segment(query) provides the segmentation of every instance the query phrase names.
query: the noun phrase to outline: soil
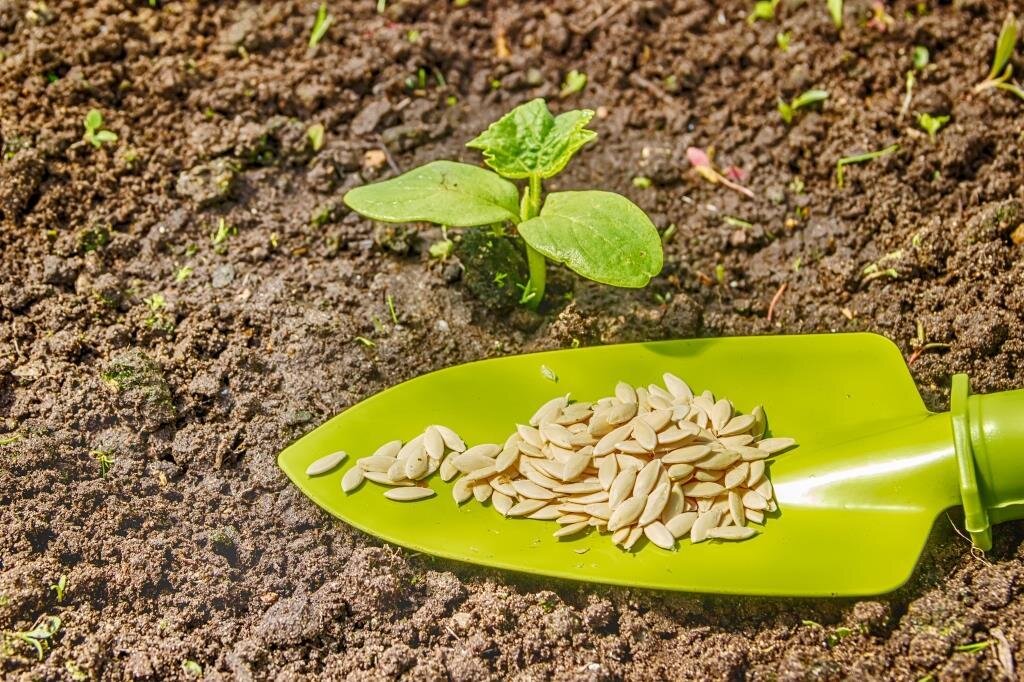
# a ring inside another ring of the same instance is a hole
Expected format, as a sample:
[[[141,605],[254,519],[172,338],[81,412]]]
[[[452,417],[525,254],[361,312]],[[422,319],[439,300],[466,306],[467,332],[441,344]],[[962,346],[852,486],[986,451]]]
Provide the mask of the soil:
[[[1024,664],[1024,524],[1001,524],[992,553],[975,556],[944,515],[938,519],[915,577],[897,593],[869,600],[775,600],[658,593],[542,580],[430,559],[385,544],[332,520],[285,480],[274,459],[283,447],[338,412],[388,386],[445,365],[521,351],[656,338],[870,330],[899,343],[930,408],[946,408],[951,373],[968,371],[978,392],[1024,387],[1023,103],[1003,91],[972,92],[987,71],[1006,3],[979,0],[888,5],[891,24],[867,25],[869,2],[847,1],[845,29],[837,33],[821,2],[782,4],[777,21],[746,22],[751,3],[734,1],[490,3],[417,0],[328,4],[335,20],[318,48],[307,48],[316,2],[0,1],[0,489],[0,631],[25,631],[46,614],[63,619],[43,657],[10,636],[0,666],[4,679],[487,679],[1011,679]],[[475,270],[474,254],[441,263],[427,254],[438,230],[380,229],[342,207],[344,189],[438,157],[478,161],[462,144],[511,107],[534,96],[550,97],[554,108],[593,107],[600,141],[579,155],[550,187],[598,187],[628,194],[668,234],[665,271],[645,291],[610,290],[552,272],[551,294],[539,316],[516,309]],[[688,145],[713,150],[719,168],[737,167],[755,200],[699,178],[684,159]],[[775,102],[814,87],[830,91],[829,101],[782,124]],[[835,185],[835,160],[895,143],[899,153],[847,168],[845,186]],[[914,45],[927,46],[932,64],[918,73],[908,114],[899,116]],[[95,107],[119,140],[96,147],[83,140],[83,118]],[[560,83],[571,68],[588,74],[584,91],[559,100]],[[915,125],[920,112],[951,117],[933,140]],[[325,126],[324,147],[314,152],[305,131],[315,122]],[[779,30],[791,36],[787,52],[776,44]]]

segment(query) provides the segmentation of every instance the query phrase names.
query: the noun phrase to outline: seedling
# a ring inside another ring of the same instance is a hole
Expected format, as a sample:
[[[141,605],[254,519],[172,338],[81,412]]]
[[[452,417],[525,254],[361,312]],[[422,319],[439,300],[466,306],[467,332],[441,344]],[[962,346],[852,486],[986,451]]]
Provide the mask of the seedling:
[[[843,25],[843,16],[844,4],[843,0],[827,0],[827,5],[828,11],[836,28],[841,29]]]
[[[776,41],[777,45],[782,52],[787,52],[789,49],[791,41],[791,32],[783,32],[781,31],[776,34]]]
[[[635,176],[632,180],[632,184],[635,188],[640,189],[649,189],[652,185],[652,181],[649,177],[643,176]]]
[[[99,468],[100,476],[105,477],[115,462],[115,459],[111,451],[103,449],[89,451],[89,455],[96,460]]]
[[[188,279],[193,273],[193,268],[187,265],[179,267],[174,276],[175,282],[179,283],[184,281]]]
[[[905,93],[897,120],[900,121],[904,118],[909,110],[912,99],[914,86],[916,82],[916,78],[913,70],[908,70],[906,73],[906,78]]]
[[[328,13],[326,2],[322,2],[318,10],[310,36],[308,44],[309,49],[313,49],[321,42],[330,26],[333,21],[333,16]]]
[[[307,130],[307,138],[310,142],[310,146],[313,152],[318,152],[323,147],[325,130],[323,124],[317,123],[310,126]]]
[[[84,126],[85,130],[84,139],[98,149],[105,143],[112,143],[117,141],[118,137],[114,132],[103,129],[103,117],[100,111],[96,109],[91,109],[87,114],[84,120]]]
[[[977,653],[986,649],[993,644],[993,640],[988,640],[984,641],[954,646],[954,650],[958,652],[967,653]]]
[[[872,5],[872,16],[866,23],[867,26],[875,29],[880,32],[886,32],[895,22],[894,18],[886,12],[884,3],[876,0]]]
[[[751,13],[747,18],[747,22],[752,25],[760,20],[770,21],[775,19],[775,15],[776,9],[781,0],[759,0],[755,4]]]
[[[67,576],[62,574],[56,583],[49,586],[50,590],[55,592],[55,597],[58,604],[64,603],[63,602],[67,585]]]
[[[755,196],[751,190],[741,185],[715,170],[712,164],[709,156],[704,150],[694,147],[689,147],[686,152],[687,158],[699,175],[713,184],[721,184],[750,198]]]
[[[937,133],[948,121],[950,117],[947,115],[942,115],[934,116],[928,113],[923,113],[918,116],[918,123],[921,128],[926,131],[931,139],[934,139]]]
[[[918,45],[913,48],[912,53],[912,60],[913,68],[919,71],[924,69],[930,62],[930,54],[928,48],[924,46]]]
[[[394,300],[391,294],[386,294],[386,301],[389,312],[394,324],[398,326],[399,321]]]
[[[446,226],[442,226],[442,239],[430,245],[429,252],[432,257],[444,261],[451,255],[455,244],[448,238]]]
[[[788,104],[780,98],[778,101],[778,110],[783,120],[787,125],[791,123],[797,111],[798,110],[826,100],[829,96],[828,91],[812,89],[804,92],[796,97]]]
[[[927,341],[926,331],[922,322],[919,319],[916,324],[916,334],[915,338],[911,340],[910,345],[915,349],[907,359],[907,365],[913,365],[923,353],[933,350],[948,350],[952,347],[948,343],[932,342]]]
[[[900,149],[898,144],[893,144],[881,150],[840,158],[837,163],[836,170],[836,181],[838,187],[843,187],[844,183],[844,167],[847,165],[864,163],[896,152]]]
[[[62,620],[57,616],[50,616],[46,615],[39,618],[31,630],[25,631],[2,631],[4,653],[10,653],[12,644],[19,641],[34,648],[37,654],[38,660],[42,660],[47,649],[51,646],[53,638],[61,628]]]
[[[566,76],[560,91],[560,97],[565,98],[571,95],[582,91],[586,86],[588,79],[587,75],[573,68]]]
[[[998,37],[992,66],[986,79],[975,87],[974,91],[979,92],[993,87],[1005,90],[1024,100],[1024,87],[1012,80],[1013,68],[1009,62],[1014,52],[1019,31],[1019,25],[1012,11],[1005,18]]]
[[[615,286],[640,288],[661,271],[663,255],[657,231],[648,216],[627,198],[614,193],[596,190],[555,192],[543,197],[543,181],[560,173],[576,152],[596,138],[596,133],[586,128],[595,113],[590,110],[573,110],[554,117],[543,99],[536,99],[514,108],[466,146],[480,150],[492,172],[473,165],[438,160],[389,180],[356,188],[344,195],[345,204],[365,217],[386,222],[427,222],[449,227],[466,227],[512,223],[525,243],[530,276],[521,299],[535,309],[544,296],[547,259],[564,264],[587,279]],[[523,194],[510,180],[526,181]]]
[[[369,348],[373,348],[377,345],[373,341],[365,337],[361,336],[355,336],[354,340]]]
[[[214,247],[221,247],[227,240],[230,236],[237,234],[237,229],[232,225],[228,224],[224,218],[219,218],[217,228],[211,235],[211,242]],[[215,248],[219,253],[221,249]]]
[[[187,659],[182,662],[182,671],[188,676],[192,678],[201,678],[203,675],[203,669],[201,665],[193,660]]]

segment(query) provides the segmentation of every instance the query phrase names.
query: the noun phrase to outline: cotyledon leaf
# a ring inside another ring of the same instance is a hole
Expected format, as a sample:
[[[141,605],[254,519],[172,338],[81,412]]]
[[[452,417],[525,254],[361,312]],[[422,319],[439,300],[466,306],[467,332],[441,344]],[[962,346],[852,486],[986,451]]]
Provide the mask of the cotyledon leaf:
[[[457,227],[467,227],[507,221],[517,221],[519,217],[519,195],[516,186],[493,172],[472,165],[447,161],[435,161],[388,180],[354,188],[344,196],[344,202],[356,212],[373,219],[388,222],[428,222]]]
[[[539,216],[518,225],[519,233],[529,245],[553,261],[563,263],[582,276],[609,285],[636,288],[645,286],[650,278],[658,274],[663,266],[662,244],[656,229],[644,211],[622,195],[601,191],[568,191],[548,194]]]
[[[559,173],[578,150],[597,136],[595,132],[585,128],[595,113],[590,110],[573,110],[553,117],[543,99],[538,98],[517,107],[491,125],[476,138],[467,143],[467,147],[481,150],[488,165],[504,177],[518,179],[534,176],[549,178]]]

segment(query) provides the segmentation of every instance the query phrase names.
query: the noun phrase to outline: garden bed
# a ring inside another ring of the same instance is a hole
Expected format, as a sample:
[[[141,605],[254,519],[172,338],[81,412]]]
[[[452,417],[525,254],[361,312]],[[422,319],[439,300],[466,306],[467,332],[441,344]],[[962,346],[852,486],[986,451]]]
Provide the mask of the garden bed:
[[[0,501],[0,631],[25,632],[46,615],[62,619],[42,654],[10,634],[0,673],[12,679],[184,679],[497,678],[1001,678],[1023,663],[1022,524],[999,525],[992,553],[976,556],[945,515],[938,519],[915,577],[895,594],[868,600],[771,600],[668,594],[565,583],[453,564],[389,546],[331,519],[287,481],[274,462],[278,451],[337,412],[402,380],[460,362],[517,352],[639,340],[746,334],[875,331],[899,344],[930,408],[947,409],[950,374],[967,371],[979,393],[1024,387],[1024,102],[1003,91],[972,92],[988,71],[1006,5],[994,2],[897,4],[871,24],[869,2],[847,2],[845,28],[837,32],[823,2],[783,3],[774,20],[748,22],[748,3],[659,2],[504,4],[427,2],[329,3],[334,20],[315,49],[308,46],[317,3],[0,2]],[[344,190],[435,159],[480,160],[464,143],[517,103],[546,96],[554,110],[591,107],[599,140],[582,151],[550,188],[596,187],[625,194],[642,207],[665,237],[665,269],[645,290],[610,289],[553,269],[540,313],[520,308],[486,268],[504,250],[477,232],[458,238],[448,258],[437,258],[441,231],[376,226],[343,207]],[[687,161],[687,147],[702,148],[756,194],[753,199],[702,178]],[[830,95],[784,124],[775,106],[812,88]],[[842,188],[835,178],[837,159],[895,145],[899,151],[846,169]],[[900,118],[915,45],[929,49],[906,114]],[[116,140],[82,140],[88,110],[97,108]],[[916,122],[920,112],[951,117],[932,139]],[[559,97],[572,68],[588,76],[583,91]],[[322,124],[322,147],[308,134]]]

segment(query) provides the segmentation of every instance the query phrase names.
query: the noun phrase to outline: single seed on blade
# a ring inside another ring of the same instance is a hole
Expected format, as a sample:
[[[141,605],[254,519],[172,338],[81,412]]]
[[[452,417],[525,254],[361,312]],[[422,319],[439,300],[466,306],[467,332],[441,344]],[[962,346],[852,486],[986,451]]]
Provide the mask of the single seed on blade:
[[[568,396],[559,396],[548,401],[539,408],[529,420],[529,425],[535,427],[540,425],[544,421],[553,421],[567,404]]]
[[[538,500],[548,500],[556,498],[558,496],[550,490],[544,488],[530,480],[517,479],[510,482],[520,496]]]
[[[793,446],[797,443],[793,438],[783,437],[774,437],[762,440],[757,443],[757,447],[772,454],[776,454]]]
[[[455,452],[462,452],[466,450],[466,445],[459,435],[449,427],[441,425],[434,425],[434,427],[440,434],[446,446],[451,450]]]
[[[709,445],[692,445],[676,449],[662,456],[661,461],[666,464],[691,464],[709,455],[712,451]]]
[[[645,451],[652,451],[656,448],[658,443],[656,430],[642,418],[638,417],[632,422],[633,426],[632,433],[635,440]]]
[[[676,515],[669,519],[665,524],[666,528],[670,531],[675,538],[680,538],[688,534],[691,530],[694,523],[698,517],[697,511],[687,511]]]
[[[471,481],[467,480],[467,484],[473,484],[472,491],[474,497],[478,502],[482,503],[488,500],[493,492],[493,488],[486,482],[479,482],[475,483]]]
[[[726,472],[724,478],[724,486],[728,489],[735,488],[745,483],[749,477],[750,464],[746,462],[741,462],[734,467]]]
[[[510,508],[507,514],[510,517],[520,517],[532,514],[545,507],[547,503],[543,500],[526,499],[516,503]]]
[[[675,544],[675,536],[659,521],[654,521],[651,523],[643,526],[643,531],[647,538],[655,545],[663,549],[670,550],[674,548]]]
[[[721,399],[716,402],[708,413],[709,418],[713,429],[717,432],[724,428],[731,418],[733,411],[731,403],[725,399]]]
[[[663,469],[661,462],[658,460],[652,460],[637,475],[634,485],[632,494],[635,496],[647,496],[654,488]]]
[[[498,491],[494,490],[491,494],[491,503],[495,510],[503,516],[506,516],[509,510],[515,502],[513,498]]]
[[[736,416],[730,419],[718,432],[719,437],[732,436],[742,434],[752,428],[755,422],[753,415],[747,414]]]
[[[623,526],[630,525],[636,522],[645,507],[647,500],[647,495],[635,496],[628,499],[615,508],[609,518],[608,523],[609,530],[613,532]]]
[[[535,447],[524,440],[520,439],[517,446],[520,452],[524,455],[532,457],[545,457],[540,448]]]
[[[610,519],[611,514],[611,510],[607,502],[603,503],[587,504],[585,507],[585,513],[592,517],[606,520]]]
[[[603,490],[599,482],[595,480],[593,481],[582,481],[558,486],[552,490],[557,493],[564,494],[590,494]]]
[[[493,465],[477,469],[476,469],[466,474],[466,480],[472,482],[485,481],[498,473]]]
[[[343,451],[338,451],[319,458],[313,462],[306,468],[306,476],[315,476],[324,474],[332,470],[347,458],[347,453]]]
[[[384,497],[394,501],[416,501],[432,497],[436,494],[432,489],[423,487],[405,487],[391,489],[383,493]]]
[[[728,526],[709,529],[707,536],[709,538],[719,540],[735,541],[749,539],[758,533],[751,528],[742,526]]]
[[[702,470],[696,470],[692,480],[703,482],[719,482],[723,477],[723,470],[715,470],[709,471],[701,469]]]
[[[630,530],[629,534],[622,547],[628,551],[632,549],[635,544],[643,537],[643,527],[637,526],[629,526]]]
[[[763,525],[765,519],[765,515],[763,511],[757,510],[745,509],[745,515],[748,521],[756,524]]]
[[[728,498],[729,510],[733,523],[737,526],[746,526],[746,520],[745,511],[741,495],[735,491],[730,491]]]
[[[664,399],[670,403],[676,398],[671,393],[661,386],[652,383],[647,386],[647,389],[650,395],[655,398]]]
[[[599,481],[605,490],[609,490],[618,472],[617,459],[612,454],[604,457],[600,464],[598,471],[598,475]]]
[[[664,523],[678,515],[684,511],[685,499],[685,495],[683,494],[681,485],[677,484],[672,484],[669,498],[662,512],[661,517],[662,522]]]
[[[445,444],[442,436],[439,430],[434,426],[428,426],[424,434],[424,447],[428,456],[434,459],[439,459],[444,456]]]
[[[484,468],[496,468],[496,461],[481,454],[472,453],[468,451],[464,453],[450,456],[446,459],[451,460],[453,466],[459,471],[467,474],[476,470]]]
[[[617,399],[623,403],[637,403],[637,397],[636,392],[633,386],[623,381],[620,381],[616,384],[614,392]]]
[[[635,390],[637,399],[638,411],[640,414],[649,412],[651,408],[649,402],[649,395],[644,387],[636,387]]]
[[[396,458],[402,447],[402,441],[395,439],[387,442],[381,445],[370,457],[385,457],[391,459]]]
[[[621,453],[615,455],[618,465],[620,471],[624,470],[628,468],[633,468],[639,470],[643,468],[648,462],[647,458],[642,459],[633,455]]]
[[[696,544],[707,539],[709,531],[713,528],[717,527],[721,519],[722,515],[721,510],[710,510],[706,512],[698,515],[697,519],[694,521],[690,531],[691,542]]]
[[[396,461],[395,458],[375,455],[357,460],[357,466],[364,471],[372,471],[386,473]]]
[[[509,479],[500,475],[488,481],[494,490],[512,498],[516,498],[518,494],[510,483]]]
[[[537,429],[530,426],[520,424],[516,427],[517,431],[524,442],[538,449],[543,447],[544,443],[543,439],[540,433]]]
[[[342,490],[346,493],[350,493],[360,486],[364,480],[364,472],[360,467],[356,466],[349,469],[343,477],[341,483]]]
[[[632,424],[626,424],[616,428],[602,436],[594,446],[594,454],[597,456],[602,456],[612,452],[616,445],[627,438],[632,430]]]
[[[722,449],[731,449],[736,446],[743,446],[748,445],[753,442],[754,438],[749,434],[741,434],[739,435],[727,436],[717,439],[717,443],[722,446]]]
[[[646,456],[650,454],[649,450],[638,442],[631,439],[616,444],[615,449],[620,452],[628,454]]]
[[[405,467],[407,460],[403,459],[396,459],[386,473],[386,478],[391,481],[400,481],[406,478],[405,471]],[[370,480],[375,480],[374,478],[370,477]]]
[[[586,514],[580,513],[574,513],[570,514],[564,514],[556,518],[556,523],[560,525],[568,525],[576,523],[585,522],[589,521],[590,517]]]
[[[686,382],[670,372],[663,374],[663,380],[668,391],[674,398],[681,398],[687,400],[692,400],[694,396],[693,391]]]
[[[580,504],[593,504],[607,502],[609,498],[608,492],[602,490],[594,493],[581,495],[574,495],[563,499]]]
[[[428,456],[422,444],[418,448],[413,451],[405,461],[404,471],[405,477],[413,481],[418,480],[426,475],[429,467]]]
[[[577,479],[592,462],[592,455],[584,453],[584,454],[577,453],[565,463],[563,471],[562,479],[568,481]]]
[[[635,481],[637,476],[638,470],[633,468],[621,470],[614,480],[609,491],[609,505],[613,510],[629,497],[632,492]]]
[[[659,445],[668,445],[679,444],[695,436],[699,431],[698,427],[690,422],[683,421],[667,428],[658,434],[658,441]]]
[[[669,478],[674,481],[685,481],[689,479],[693,473],[695,469],[694,465],[681,463],[679,464],[670,465],[667,470]]]
[[[753,488],[758,483],[765,472],[765,462],[762,460],[757,460],[749,463],[750,469],[746,485],[749,488]]]
[[[700,498],[709,498],[714,497],[720,494],[724,491],[724,487],[718,483],[714,482],[695,482],[685,484],[683,487],[684,494],[689,497]]]
[[[741,460],[741,454],[731,451],[720,452],[714,453],[703,459],[696,462],[695,464],[698,468],[710,471],[722,471]]]
[[[587,529],[589,526],[588,521],[578,522],[579,523],[570,524],[558,529],[558,530],[553,533],[554,538],[561,538],[573,536]]]
[[[538,430],[542,438],[549,442],[564,448],[573,448],[571,441],[573,434],[563,426],[553,423],[543,424]]]
[[[621,424],[629,421],[636,416],[638,409],[638,405],[634,402],[626,402],[613,405],[607,410],[605,418],[610,424],[615,425]]]
[[[749,490],[743,494],[742,499],[744,506],[749,509],[763,511],[769,508],[768,501],[764,496],[753,490]]]
[[[519,458],[519,451],[517,445],[513,444],[507,444],[495,459],[493,465],[497,472],[504,472],[515,464]]]
[[[382,474],[378,472],[363,472],[364,478],[371,481],[382,485],[391,486],[410,486],[414,484],[410,481],[401,479],[396,480],[389,477],[388,474]]]
[[[645,526],[659,519],[669,499],[671,492],[671,484],[667,482],[659,485],[650,493],[645,506],[637,522],[640,526]]]
[[[631,527],[623,527],[613,533],[612,538],[612,542],[617,545],[623,546],[629,536],[630,535]]]
[[[764,450],[757,447],[743,446],[736,446],[731,449],[738,453],[744,461],[756,461],[765,459],[772,455],[766,450]]]
[[[774,494],[772,483],[767,478],[763,478],[753,489],[764,498],[769,501],[773,500]]]
[[[756,438],[761,438],[765,433],[767,426],[767,418],[763,406],[757,405],[751,412],[755,419],[755,423],[751,431],[752,435]]]
[[[428,467],[426,473],[422,478],[428,477],[432,475],[437,471],[440,466],[441,460],[430,458],[428,458]]]
[[[672,418],[672,409],[656,409],[640,416],[636,418],[649,426],[656,432],[660,432],[668,426]]]
[[[473,484],[463,479],[458,479],[452,487],[452,495],[457,504],[463,504],[473,497]]]

